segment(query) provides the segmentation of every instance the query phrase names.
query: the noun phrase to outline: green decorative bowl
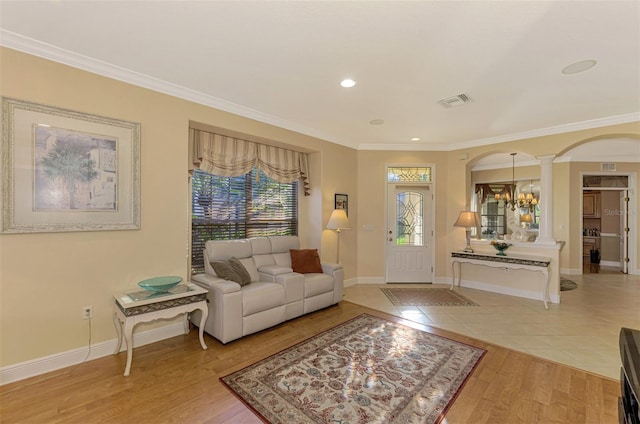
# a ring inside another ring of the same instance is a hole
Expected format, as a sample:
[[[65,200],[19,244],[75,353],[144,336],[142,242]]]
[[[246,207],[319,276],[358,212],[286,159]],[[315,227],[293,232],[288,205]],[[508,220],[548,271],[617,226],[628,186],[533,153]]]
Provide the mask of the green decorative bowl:
[[[161,277],[156,277],[141,281],[137,284],[143,289],[155,292],[166,292],[168,291],[177,285],[182,281],[182,278],[177,276],[165,276]]]
[[[510,243],[498,242],[491,242],[492,246],[499,252],[495,255],[502,256],[507,256],[505,252],[511,245]]]

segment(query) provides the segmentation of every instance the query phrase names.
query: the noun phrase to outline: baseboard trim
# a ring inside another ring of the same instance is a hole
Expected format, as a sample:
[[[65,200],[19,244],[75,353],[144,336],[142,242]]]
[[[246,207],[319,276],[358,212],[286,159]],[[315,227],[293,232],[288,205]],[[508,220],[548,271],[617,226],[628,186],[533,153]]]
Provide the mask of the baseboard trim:
[[[103,342],[93,344],[89,347],[84,347],[4,367],[0,368],[0,385],[4,385],[85,362],[107,356],[113,354],[117,346],[117,340],[113,339]],[[169,338],[184,334],[184,325],[182,321],[180,322],[134,334],[134,348]],[[120,352],[127,350],[124,342]]]
[[[355,280],[355,284],[386,284],[385,278],[383,277],[357,277]]]

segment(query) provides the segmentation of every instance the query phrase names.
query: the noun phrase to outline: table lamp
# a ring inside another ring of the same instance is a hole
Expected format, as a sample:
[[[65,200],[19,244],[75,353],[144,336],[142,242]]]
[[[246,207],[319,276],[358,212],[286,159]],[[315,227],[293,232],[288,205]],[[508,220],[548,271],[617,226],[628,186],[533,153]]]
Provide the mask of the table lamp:
[[[477,212],[469,211],[461,211],[457,220],[454,224],[454,226],[461,227],[465,227],[466,231],[466,246],[463,252],[473,253],[473,249],[471,248],[470,243],[471,228],[480,226],[480,220],[479,216]]]

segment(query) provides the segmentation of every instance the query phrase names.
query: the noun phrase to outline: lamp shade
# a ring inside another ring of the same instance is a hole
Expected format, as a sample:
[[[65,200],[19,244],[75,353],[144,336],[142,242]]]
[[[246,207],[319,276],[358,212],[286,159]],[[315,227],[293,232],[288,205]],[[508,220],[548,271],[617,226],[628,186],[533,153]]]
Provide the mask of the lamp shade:
[[[341,209],[335,209],[332,213],[327,224],[326,228],[334,230],[346,229],[350,229],[350,225],[345,210]]]
[[[532,215],[527,213],[528,214],[521,215],[520,218],[520,222],[526,223],[530,223],[533,222]]]
[[[471,227],[476,227],[480,225],[480,220],[479,216],[477,212],[469,211],[461,211],[457,220],[453,226],[470,228]]]

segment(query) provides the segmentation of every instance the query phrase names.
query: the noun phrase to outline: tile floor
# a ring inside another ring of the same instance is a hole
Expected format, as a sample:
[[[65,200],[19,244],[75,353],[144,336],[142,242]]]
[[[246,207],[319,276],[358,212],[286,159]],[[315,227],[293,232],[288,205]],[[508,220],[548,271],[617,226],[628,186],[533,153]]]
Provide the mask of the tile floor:
[[[455,289],[481,306],[393,306],[380,289],[386,285],[372,284],[355,285],[345,288],[345,300],[389,313],[410,320],[448,330],[615,379],[619,379],[620,365],[618,338],[620,327],[640,328],[640,276],[633,276],[604,270],[600,273],[577,275],[565,277],[579,284],[577,289],[561,292],[561,304],[549,304],[550,310],[545,310],[542,302],[462,287]],[[394,284],[387,286],[400,287],[450,287],[436,284],[417,285]]]

